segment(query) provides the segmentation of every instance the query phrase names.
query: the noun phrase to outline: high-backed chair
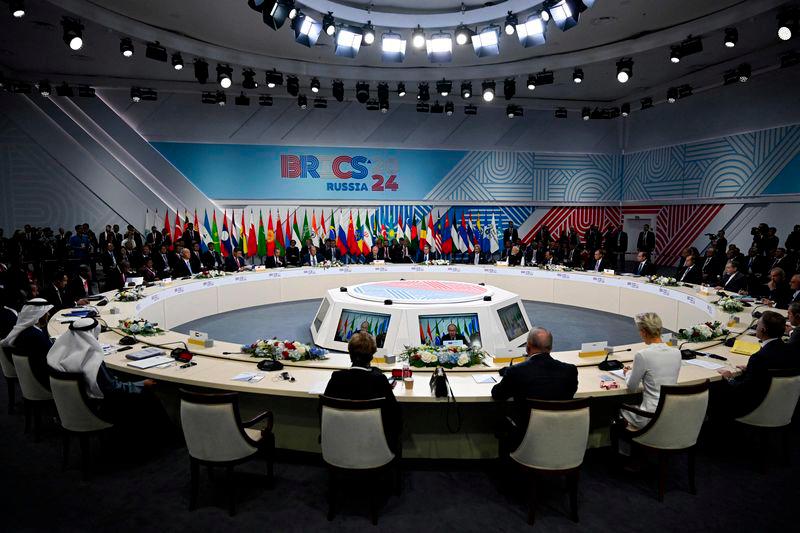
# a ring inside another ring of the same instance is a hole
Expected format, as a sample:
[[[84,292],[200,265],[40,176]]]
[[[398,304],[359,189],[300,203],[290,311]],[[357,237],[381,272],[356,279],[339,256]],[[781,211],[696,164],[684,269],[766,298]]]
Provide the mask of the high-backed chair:
[[[199,485],[199,465],[216,466],[225,466],[227,473],[230,516],[235,513],[236,498],[233,481],[233,469],[235,465],[259,457],[266,460],[268,482],[271,486],[273,479],[273,465],[275,442],[273,431],[273,415],[271,411],[265,411],[248,421],[242,421],[239,410],[237,393],[219,393],[211,394],[191,392],[182,389],[180,408],[181,423],[190,458],[191,493],[190,498],[190,510],[196,507]],[[252,429],[252,426],[262,421],[267,421],[265,430]]]
[[[5,352],[3,347],[0,345],[0,367],[7,384],[8,404],[8,413],[10,414],[14,412],[16,400],[16,388],[18,381],[18,377],[10,353]]]
[[[709,379],[701,383],[692,385],[662,385],[658,404],[655,413],[650,413],[624,403],[621,407],[651,420],[647,425],[635,431],[622,431],[620,437],[631,442],[641,448],[654,451],[658,454],[659,468],[658,501],[663,501],[665,490],[667,471],[667,454],[688,451],[688,473],[690,493],[696,494],[695,477],[695,446],[707,412],[709,391]]]
[[[570,495],[570,514],[573,521],[578,522],[577,499],[577,489],[580,467],[583,461],[588,440],[590,418],[589,413],[589,398],[567,401],[548,401],[528,399],[527,404],[530,410],[527,429],[519,446],[510,453],[510,458],[518,465],[531,474],[528,520],[529,524],[533,524],[535,520],[536,494],[536,477],[543,475],[555,475],[566,476]]]
[[[321,403],[321,444],[323,460],[328,464],[330,473],[328,519],[332,520],[335,514],[339,478],[346,474],[365,476],[367,481],[365,487],[369,492],[371,518],[374,525],[378,522],[377,499],[381,492],[380,479],[385,470],[393,466],[398,475],[399,443],[390,443],[385,430],[382,417],[386,402],[384,398],[365,400],[347,400],[328,397],[323,395],[320,399]]]
[[[83,384],[83,375],[79,373],[69,373],[57,371],[50,367],[50,386],[63,431],[63,466],[65,470],[68,464],[71,436],[77,436],[80,444],[81,458],[81,465],[84,476],[88,475],[89,465],[89,436],[112,428],[113,424],[99,417],[91,408]]]
[[[33,373],[28,357],[25,355],[12,351],[12,358],[18,378],[24,401],[25,415],[25,432],[31,430],[31,421],[33,421],[33,428],[35,439],[38,440],[40,436],[41,424],[41,413],[53,400],[52,393],[42,385]]]

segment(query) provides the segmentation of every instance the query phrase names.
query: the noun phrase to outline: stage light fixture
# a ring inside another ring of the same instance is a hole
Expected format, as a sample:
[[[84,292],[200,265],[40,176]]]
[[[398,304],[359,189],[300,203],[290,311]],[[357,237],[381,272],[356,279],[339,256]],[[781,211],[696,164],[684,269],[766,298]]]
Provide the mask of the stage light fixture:
[[[574,83],[578,84],[582,83],[584,76],[583,70],[580,68],[575,68],[573,74],[573,79]]]
[[[543,9],[539,14],[539,15],[543,21],[543,22],[548,23],[551,18],[549,11],[547,11],[546,7],[543,7]]]
[[[281,28],[289,16],[290,9],[294,9],[293,2],[287,2],[283,0],[249,0],[247,5],[256,10],[262,12],[262,19],[265,24],[274,30]]]
[[[430,106],[430,113],[433,114],[441,114],[444,112],[444,108],[438,101],[434,101],[436,102]]]
[[[378,111],[380,107],[378,101],[375,99],[370,99],[366,102],[366,106],[365,106],[368,111]]]
[[[441,32],[430,36],[432,37],[426,41],[427,55],[430,62],[437,63],[446,63],[452,61],[452,38],[450,34]]]
[[[50,84],[48,80],[43,80],[38,83],[37,87],[41,96],[44,97],[48,97],[52,94],[52,89]]]
[[[81,49],[83,45],[83,32],[84,26],[76,19],[68,17],[63,17],[61,22],[63,30],[62,38],[72,51],[76,51]]]
[[[317,109],[326,109],[327,107],[327,99],[323,98],[315,98],[313,103],[313,107]]]
[[[230,88],[232,84],[232,68],[228,65],[218,64],[216,68],[217,76],[217,80],[221,87],[224,89]]]
[[[670,87],[667,92],[667,102],[671,104],[673,104],[677,101],[678,97],[678,88],[676,87]]]
[[[676,45],[672,45],[670,51],[670,62],[675,63],[679,63],[681,59],[681,53],[680,46]]]
[[[535,75],[535,83],[534,81],[535,86],[540,86],[552,84],[554,83],[554,72],[544,69]]]
[[[271,71],[266,72],[265,79],[268,88],[274,88],[278,85],[283,85],[283,77],[282,73],[279,73],[274,69]]]
[[[445,103],[444,110],[446,116],[452,116],[454,113],[454,106],[453,102],[449,101]]]
[[[516,31],[520,44],[524,47],[529,47],[544,44],[546,39],[545,36],[545,22],[540,13],[536,13],[529,16],[525,22],[516,25]]]
[[[136,103],[144,101],[157,101],[157,93],[154,89],[150,88],[135,87],[131,87],[130,93],[130,97],[132,102]]]
[[[217,90],[215,94],[215,98],[216,102],[215,102],[219,107],[223,107],[226,105],[227,101],[227,97],[224,91],[218,90]]]
[[[495,25],[490,25],[471,37],[474,51],[477,57],[487,57],[499,55],[499,36],[500,28]]]
[[[122,38],[120,42],[120,52],[124,58],[129,58],[133,57],[134,53],[134,46],[132,40],[129,38]]]
[[[414,48],[421,49],[426,43],[425,35],[423,29],[419,25],[412,31],[412,44]]]
[[[273,97],[267,94],[263,94],[259,96],[259,105],[262,106],[272,106],[273,104]]]
[[[794,8],[789,8],[781,11],[778,16],[778,27],[777,34],[780,40],[786,41],[792,38],[797,31],[798,27],[798,11]]]
[[[416,106],[416,111],[418,112],[427,113],[430,111],[430,107],[428,103],[424,102],[418,102]]]
[[[150,59],[166,63],[168,58],[167,50],[157,42],[152,43],[147,43],[145,52],[145,56]]]
[[[141,101],[141,89],[138,87],[131,87],[130,92],[130,98],[132,102],[137,103]]]
[[[88,85],[78,85],[78,96],[84,98],[93,98],[96,96],[96,92],[94,88]],[[149,89],[146,91],[150,91],[155,95],[155,91],[153,89]],[[152,99],[155,100],[155,98]]]
[[[781,68],[788,68],[800,64],[800,52],[794,51],[790,51],[780,56],[780,63]]]
[[[523,110],[521,106],[515,105],[507,105],[506,113],[508,118],[511,119],[518,117],[523,116]]]
[[[616,63],[617,71],[617,80],[621,83],[626,83],[632,78],[633,74],[633,60],[630,58],[622,58]]]
[[[505,21],[504,30],[507,35],[513,35],[515,28],[518,24],[518,19],[516,15],[509,11],[506,17]]]
[[[362,31],[363,39],[363,43],[365,46],[369,46],[373,44],[375,39],[375,31],[371,21],[367,21],[367,23],[363,26]]]
[[[587,121],[590,119],[591,115],[591,109],[588,107],[583,107],[581,116],[583,121]]]
[[[242,74],[243,79],[242,83],[242,87],[248,90],[252,90],[258,88],[258,84],[255,78],[256,74],[254,70],[250,69],[243,69]]]
[[[504,80],[503,87],[503,92],[505,100],[509,100],[515,96],[516,92],[516,81],[512,78],[508,78]]]
[[[751,75],[751,68],[750,64],[746,63],[741,63],[737,68],[738,81],[742,83],[746,82],[750,79]]]
[[[380,82],[377,87],[377,95],[379,101],[388,101],[389,97],[389,88],[388,83],[384,82]]]
[[[288,76],[286,80],[286,85],[287,93],[293,96],[297,96],[299,93],[299,79],[295,76]]]
[[[355,58],[360,49],[363,37],[361,29],[351,26],[341,26],[336,34],[335,51],[335,55],[343,57]]]
[[[467,44],[470,40],[474,32],[465,25],[461,24],[455,29],[455,36],[456,44],[460,46]]]
[[[365,82],[356,82],[356,98],[359,103],[365,104],[369,98],[369,84]]]
[[[299,108],[303,110],[307,109],[308,105],[307,96],[303,94],[299,94],[297,98],[297,104]]]
[[[491,102],[494,98],[495,94],[496,83],[493,81],[484,81],[482,84],[482,94],[483,100],[487,102]]]
[[[426,83],[419,83],[418,88],[417,99],[423,102],[427,102],[430,98],[429,89],[429,85]]]
[[[731,69],[723,72],[723,84],[725,86],[734,84],[739,83],[739,78],[738,74],[737,69]]]
[[[528,76],[527,83],[527,89],[532,91],[535,90],[536,86],[536,76],[532,74]]]
[[[311,17],[300,12],[298,12],[296,18],[291,22],[295,33],[295,41],[298,43],[308,47],[314,47],[322,30],[322,24],[318,22]]]
[[[577,1],[573,0],[549,0],[544,3],[544,7],[549,13],[555,25],[562,31],[566,31],[578,24],[580,7]]]
[[[641,110],[645,110],[653,107],[653,101],[652,97],[645,97],[640,100]]]
[[[298,11],[295,5],[295,0],[284,0],[282,2],[285,6],[287,10],[287,16],[290,20],[294,20],[298,13]]]
[[[201,102],[205,104],[217,104],[216,93],[211,91],[205,91],[201,93]]]
[[[184,66],[184,63],[182,57],[180,53],[177,52],[172,54],[171,62],[174,69],[177,70],[182,70]]]
[[[465,115],[477,115],[478,108],[474,105],[471,104],[464,107],[464,111]]]
[[[60,85],[56,87],[56,95],[62,97],[73,97],[73,91],[71,87],[65,82]]]
[[[327,14],[323,16],[322,23],[323,29],[328,36],[333,36],[336,30],[335,25],[335,20],[333,16],[332,12],[328,12]]]
[[[735,47],[738,41],[738,29],[731,27],[724,29],[725,36],[724,34],[724,47],[731,48]]]
[[[452,90],[452,82],[445,79],[436,82],[437,92],[442,96],[448,96]]]
[[[671,46],[670,51],[670,61],[673,63],[679,63],[684,58],[690,55],[702,52],[703,48],[702,39],[698,37],[690,37],[676,45]]]
[[[568,112],[566,108],[560,107],[555,110],[554,114],[555,118],[562,119],[568,118]]]
[[[402,81],[397,84],[397,92],[399,97],[404,97],[406,94],[406,90],[405,85]]]
[[[383,115],[384,114],[388,113],[389,107],[389,102],[387,101],[381,101],[383,102],[379,102],[380,111]]]
[[[195,59],[193,64],[194,68],[194,75],[199,83],[204,84],[207,82],[209,75],[208,66],[207,62],[202,59]]]
[[[392,62],[399,63],[403,62],[406,52],[406,40],[398,33],[387,32],[382,35],[381,50],[381,57],[384,62]]]
[[[342,102],[344,97],[344,85],[342,81],[337,80],[332,82],[332,95],[338,102]]]
[[[462,82],[460,91],[462,99],[467,99],[471,98],[472,94],[472,86],[471,82]]]
[[[320,89],[320,83],[318,79],[313,77],[310,83],[310,90],[314,93],[318,93]]]
[[[628,117],[630,113],[630,103],[623,103],[621,106],[621,116],[624,117]]]
[[[246,96],[245,92],[241,92],[240,95],[237,96],[234,101],[235,105],[240,106],[249,106],[250,104],[250,98]]]
[[[26,12],[24,2],[24,0],[9,0],[9,10],[11,14],[14,18],[21,18],[25,16]]]

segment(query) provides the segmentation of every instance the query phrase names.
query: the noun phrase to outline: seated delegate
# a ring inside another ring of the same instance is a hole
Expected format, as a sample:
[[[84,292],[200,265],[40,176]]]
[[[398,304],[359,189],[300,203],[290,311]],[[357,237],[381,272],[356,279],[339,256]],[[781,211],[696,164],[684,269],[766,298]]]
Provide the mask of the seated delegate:
[[[9,358],[13,352],[27,357],[34,376],[41,385],[49,390],[49,375],[47,370],[46,357],[52,343],[46,331],[50,310],[54,307],[42,298],[35,298],[26,302],[19,314],[15,325],[8,334],[0,343]]]

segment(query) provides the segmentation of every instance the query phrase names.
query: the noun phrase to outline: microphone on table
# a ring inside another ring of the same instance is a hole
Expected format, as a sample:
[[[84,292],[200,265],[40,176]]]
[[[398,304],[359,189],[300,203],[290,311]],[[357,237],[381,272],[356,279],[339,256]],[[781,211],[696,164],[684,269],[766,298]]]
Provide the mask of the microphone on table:
[[[609,360],[609,355],[616,353],[629,352],[633,350],[630,348],[619,350],[613,350],[613,348],[608,347],[605,349],[606,353],[605,360],[598,364],[598,369],[605,371],[619,370],[623,368],[622,362],[615,360]]]

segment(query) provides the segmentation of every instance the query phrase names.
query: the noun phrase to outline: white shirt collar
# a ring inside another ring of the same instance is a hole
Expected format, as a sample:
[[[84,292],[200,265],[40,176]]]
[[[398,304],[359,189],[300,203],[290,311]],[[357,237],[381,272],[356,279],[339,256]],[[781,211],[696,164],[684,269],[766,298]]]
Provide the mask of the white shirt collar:
[[[772,338],[761,341],[761,343],[762,347],[773,341],[777,340],[777,338]]]

